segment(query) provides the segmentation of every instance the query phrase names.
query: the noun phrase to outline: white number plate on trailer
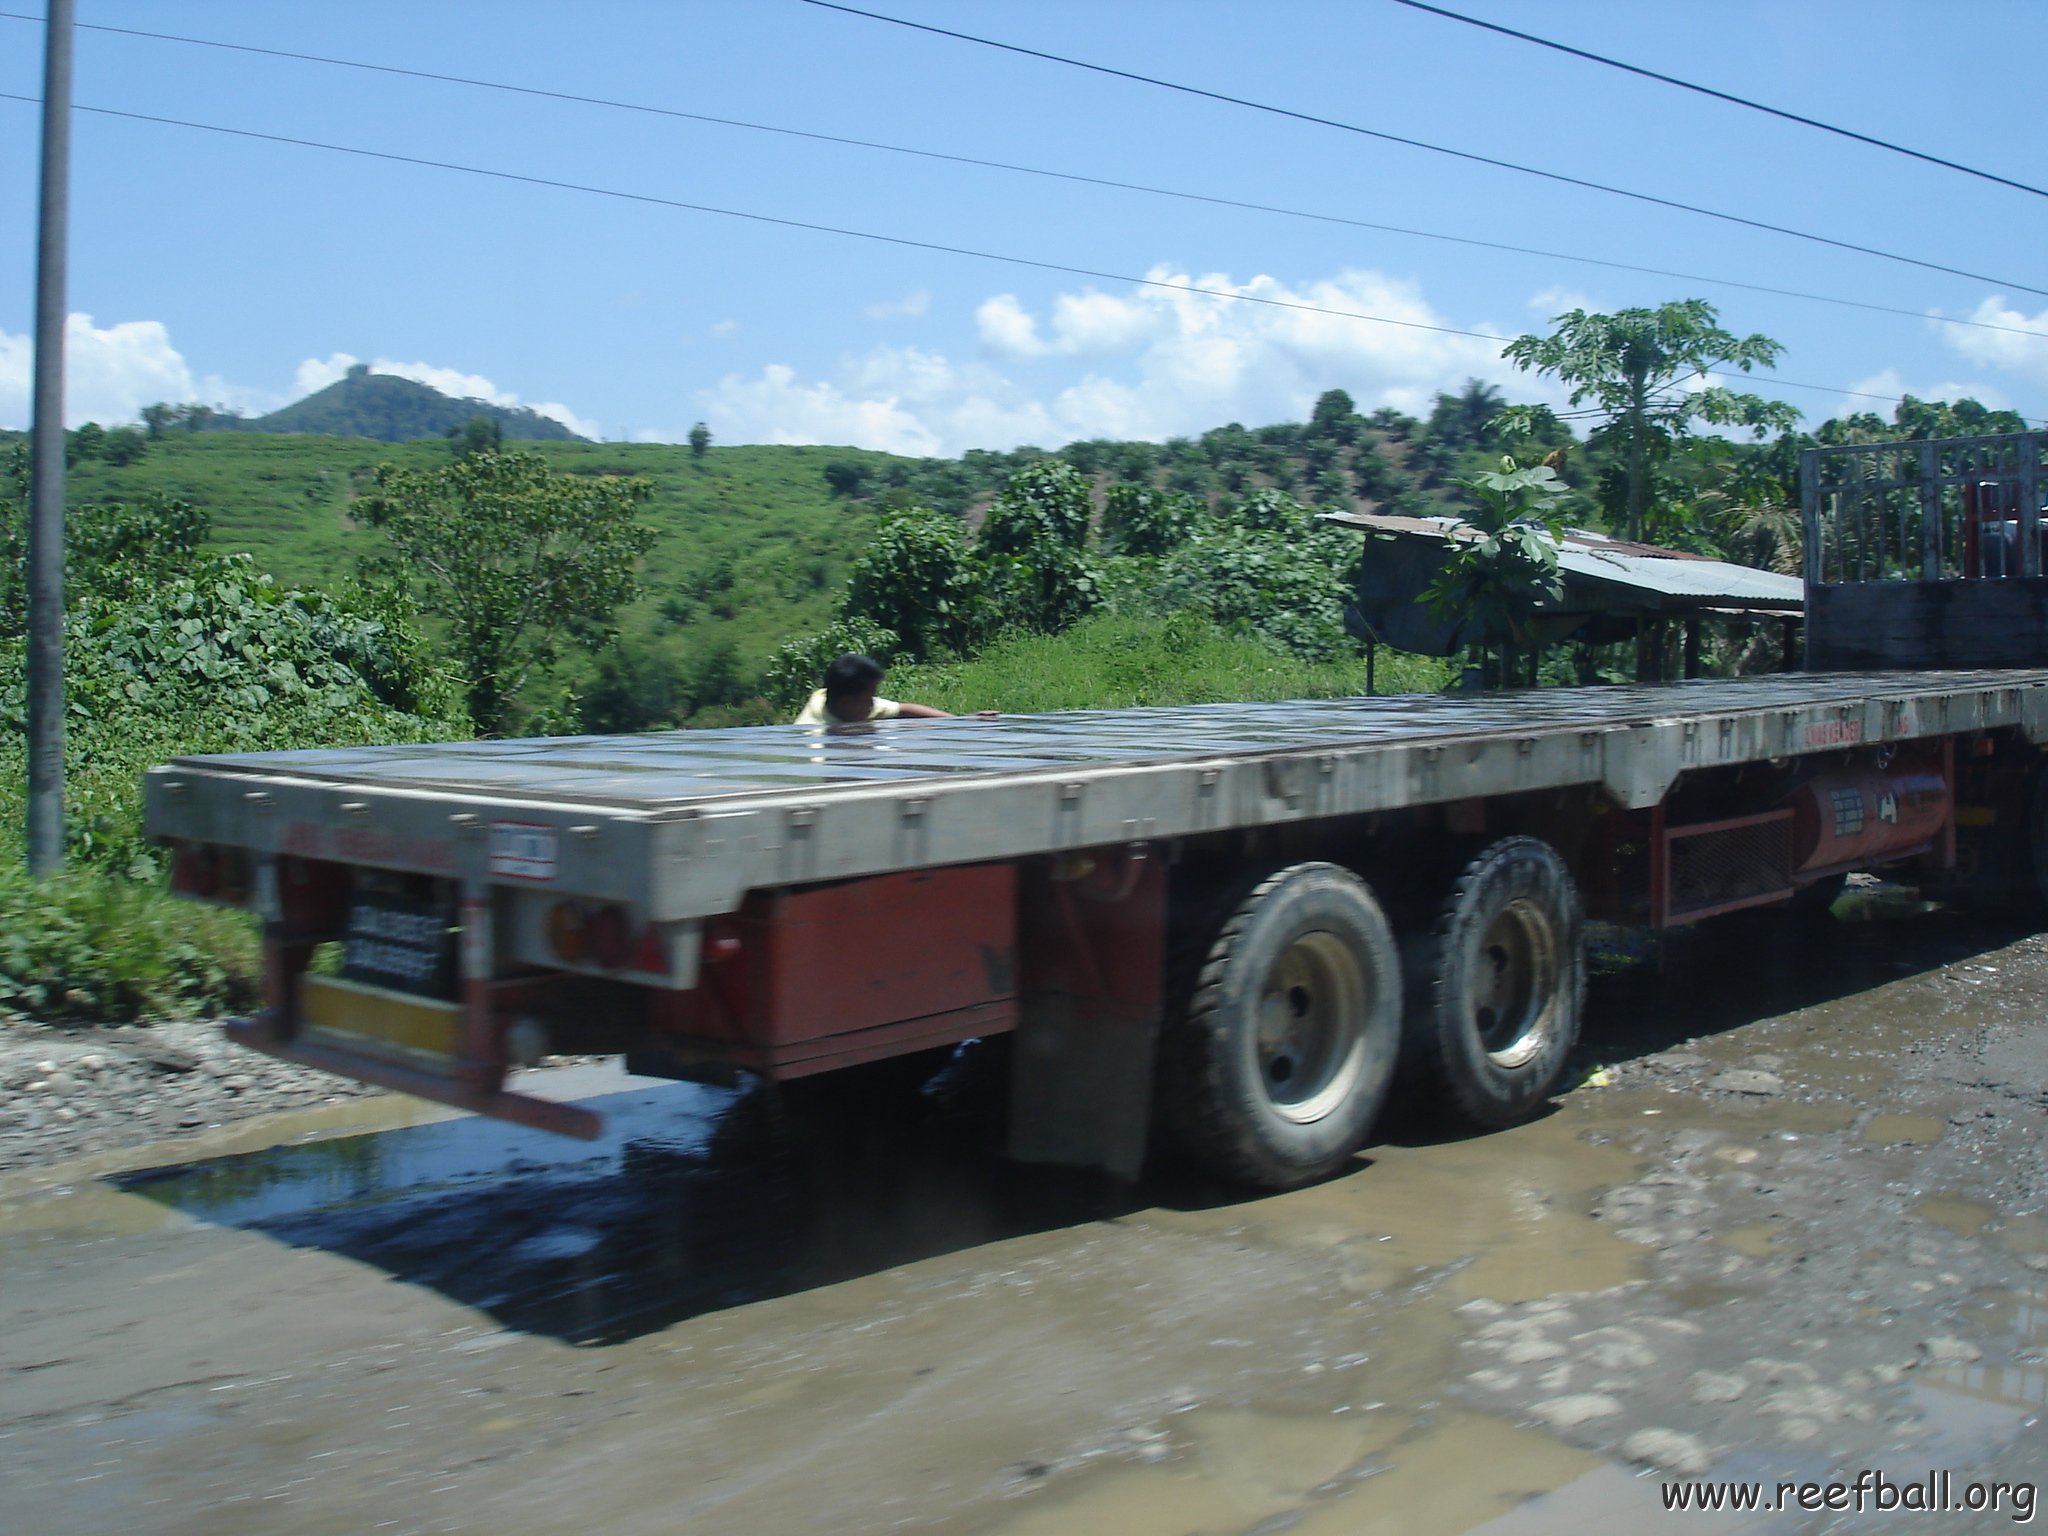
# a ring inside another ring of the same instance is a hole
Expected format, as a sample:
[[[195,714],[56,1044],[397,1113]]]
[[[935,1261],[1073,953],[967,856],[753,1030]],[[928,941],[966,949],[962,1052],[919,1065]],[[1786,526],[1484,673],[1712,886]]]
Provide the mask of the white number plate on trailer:
[[[547,825],[495,820],[490,826],[489,866],[490,874],[523,880],[548,881],[555,879],[557,869],[557,832]]]

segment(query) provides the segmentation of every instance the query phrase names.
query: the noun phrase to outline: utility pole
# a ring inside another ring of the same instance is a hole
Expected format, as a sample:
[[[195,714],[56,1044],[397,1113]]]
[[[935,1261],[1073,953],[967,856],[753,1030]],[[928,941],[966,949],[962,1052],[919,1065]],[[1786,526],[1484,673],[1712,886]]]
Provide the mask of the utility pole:
[[[65,471],[64,384],[69,147],[74,0],[47,0],[34,368],[28,573],[28,865],[32,875],[51,874],[62,867],[64,852],[64,692],[63,679]]]

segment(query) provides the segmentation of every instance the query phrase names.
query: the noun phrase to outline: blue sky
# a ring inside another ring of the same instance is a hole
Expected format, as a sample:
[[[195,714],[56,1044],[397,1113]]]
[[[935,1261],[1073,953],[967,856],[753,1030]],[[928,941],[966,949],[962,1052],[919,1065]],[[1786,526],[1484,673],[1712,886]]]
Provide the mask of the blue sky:
[[[69,419],[124,420],[159,398],[269,410],[332,380],[352,361],[556,415],[593,437],[678,441],[701,419],[721,442],[825,442],[931,454],[1300,420],[1325,388],[1414,411],[1475,375],[1524,400],[1557,395],[1498,359],[1499,344],[1563,311],[1707,297],[1730,329],[1783,341],[1782,379],[1878,395],[1960,396],[2048,418],[2048,296],[2048,201],[1377,0],[869,1],[872,9],[1847,240],[1994,278],[1954,277],[782,0],[353,0],[80,0],[75,102],[1000,254],[1110,275],[1086,277],[552,187],[79,112],[74,141]],[[1939,9],[1888,0],[1451,0],[1466,11],[2025,181],[2048,182],[2048,116],[2029,108],[2024,65],[2048,45],[2048,8],[2029,0],[1965,0]],[[453,75],[1017,164],[1852,300],[1899,315],[584,104],[96,31],[139,29]],[[9,236],[0,270],[0,426],[27,424],[33,306],[36,108],[0,100],[0,202]],[[0,18],[0,92],[40,93],[41,24]],[[1456,335],[1134,285],[1146,277],[1481,334]],[[1813,421],[1887,403],[1788,385],[1769,387]],[[0,10],[40,16],[41,0],[0,0]]]

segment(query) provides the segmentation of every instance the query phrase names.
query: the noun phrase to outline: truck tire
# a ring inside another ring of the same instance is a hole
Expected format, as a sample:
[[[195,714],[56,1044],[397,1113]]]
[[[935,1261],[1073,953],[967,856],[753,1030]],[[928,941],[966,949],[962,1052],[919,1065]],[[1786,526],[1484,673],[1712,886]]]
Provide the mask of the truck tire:
[[[1336,1171],[1360,1148],[1384,1100],[1399,1050],[1401,990],[1398,952],[1387,919],[1363,880],[1328,863],[1303,863],[1266,877],[1227,913],[1203,956],[1182,1017],[1164,1041],[1161,1110],[1172,1138],[1184,1152],[1225,1179],[1271,1189],[1294,1188]]]
[[[1529,1118],[1553,1093],[1576,1043],[1583,1007],[1585,968],[1581,908],[1569,871],[1555,849],[1535,838],[1514,835],[1487,846],[1457,875],[1416,958],[1409,1026],[1418,1069],[1449,1112],[1480,1128],[1503,1128]]]

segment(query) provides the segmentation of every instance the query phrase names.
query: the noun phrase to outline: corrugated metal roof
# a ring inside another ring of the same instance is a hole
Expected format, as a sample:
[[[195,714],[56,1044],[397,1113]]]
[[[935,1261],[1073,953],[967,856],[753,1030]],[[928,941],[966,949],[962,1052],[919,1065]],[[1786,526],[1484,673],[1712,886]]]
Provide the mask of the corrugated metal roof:
[[[1804,587],[1801,579],[1737,564],[1699,557],[1680,559],[1620,552],[1579,544],[1568,538],[1558,552],[1560,568],[1570,576],[1713,606],[1795,612],[1804,610]]]
[[[1559,545],[1559,567],[1573,584],[1592,583],[1649,605],[1797,613],[1804,610],[1804,587],[1802,579],[1685,552],[1614,539],[1587,530],[1567,530]],[[1451,517],[1418,518],[1387,514],[1339,512],[1322,514],[1324,521],[1414,539],[1475,538],[1480,535]],[[1585,597],[1599,598],[1598,592],[1567,594],[1566,607],[1575,607]]]

